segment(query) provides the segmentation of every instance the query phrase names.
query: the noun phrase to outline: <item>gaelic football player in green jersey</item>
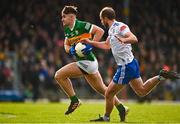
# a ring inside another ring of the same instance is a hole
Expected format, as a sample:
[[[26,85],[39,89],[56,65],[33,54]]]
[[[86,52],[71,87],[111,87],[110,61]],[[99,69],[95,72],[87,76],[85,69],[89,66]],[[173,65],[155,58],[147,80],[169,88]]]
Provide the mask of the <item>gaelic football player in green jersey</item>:
[[[75,56],[77,61],[66,65],[58,70],[55,74],[55,78],[58,83],[70,99],[71,100],[71,104],[69,105],[68,110],[64,113],[67,115],[71,113],[80,105],[80,101],[76,95],[71,82],[70,78],[75,77],[84,77],[93,89],[104,96],[105,91],[107,87],[106,87],[98,70],[98,63],[96,58],[92,51],[92,46],[87,44],[86,43],[86,47],[82,50],[85,56],[84,57],[80,57],[76,54],[75,45],[79,42],[81,42],[84,38],[88,38],[93,40],[98,41],[100,40],[104,33],[103,29],[95,25],[88,22],[78,20],[76,17],[77,13],[77,8],[73,6],[65,6],[59,15],[63,24],[64,27],[65,37],[64,45],[65,51],[71,55]],[[117,108],[120,114],[124,114],[122,110],[124,110],[124,106],[118,100],[116,96],[114,97],[115,101],[115,105]]]

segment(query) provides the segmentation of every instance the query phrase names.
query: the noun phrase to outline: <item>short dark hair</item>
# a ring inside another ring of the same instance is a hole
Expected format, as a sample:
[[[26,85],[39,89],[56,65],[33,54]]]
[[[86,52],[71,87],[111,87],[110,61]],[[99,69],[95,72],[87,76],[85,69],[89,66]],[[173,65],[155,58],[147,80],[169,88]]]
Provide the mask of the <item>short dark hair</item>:
[[[101,10],[100,15],[103,19],[104,18],[106,17],[111,20],[112,20],[116,18],[116,15],[114,9],[111,7],[105,7]]]
[[[78,7],[72,6],[65,6],[62,11],[62,13],[67,14],[73,14],[77,15],[77,11],[78,13],[77,8]]]

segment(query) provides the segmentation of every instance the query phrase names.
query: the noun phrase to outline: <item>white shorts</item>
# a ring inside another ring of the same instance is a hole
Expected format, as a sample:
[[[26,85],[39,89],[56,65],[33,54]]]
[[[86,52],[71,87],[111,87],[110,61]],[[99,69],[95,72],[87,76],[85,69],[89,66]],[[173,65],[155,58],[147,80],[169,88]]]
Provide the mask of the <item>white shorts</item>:
[[[97,72],[98,72],[98,64],[97,60],[93,61],[85,60],[80,60],[82,61],[77,61],[76,63],[78,66],[80,68],[84,71],[88,73],[89,74],[93,74]]]

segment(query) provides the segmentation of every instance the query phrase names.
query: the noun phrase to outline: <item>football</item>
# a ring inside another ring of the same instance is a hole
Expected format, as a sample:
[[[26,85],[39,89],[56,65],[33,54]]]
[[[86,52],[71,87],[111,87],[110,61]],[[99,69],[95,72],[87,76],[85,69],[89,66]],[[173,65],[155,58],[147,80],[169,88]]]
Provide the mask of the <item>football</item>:
[[[84,55],[82,51],[85,47],[86,49],[86,45],[79,42],[80,43],[76,44],[75,49],[76,50],[76,54],[80,57],[84,57]]]

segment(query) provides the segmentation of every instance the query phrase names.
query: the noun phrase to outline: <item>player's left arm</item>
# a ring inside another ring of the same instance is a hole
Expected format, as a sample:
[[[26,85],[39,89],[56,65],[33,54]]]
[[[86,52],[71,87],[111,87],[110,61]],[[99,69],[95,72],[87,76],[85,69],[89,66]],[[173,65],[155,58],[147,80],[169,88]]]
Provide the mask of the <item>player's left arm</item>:
[[[111,48],[110,45],[109,37],[105,40],[107,41],[100,41],[102,42],[94,41],[93,41],[87,38],[82,41],[84,43],[86,43],[94,46],[101,49],[110,49]]]
[[[92,29],[90,33],[93,35],[93,41],[100,41],[104,33],[104,30],[101,28],[93,24],[92,27]]]
[[[115,35],[116,38],[122,43],[130,43],[131,44],[139,42],[138,41],[137,37],[132,33],[127,25],[124,24],[122,25],[121,26],[117,28],[118,32],[119,35]]]
[[[131,32],[126,32],[128,33],[125,33],[123,37],[121,37],[117,35],[114,36],[122,43],[130,43],[131,44],[139,42],[138,41],[136,36]]]

